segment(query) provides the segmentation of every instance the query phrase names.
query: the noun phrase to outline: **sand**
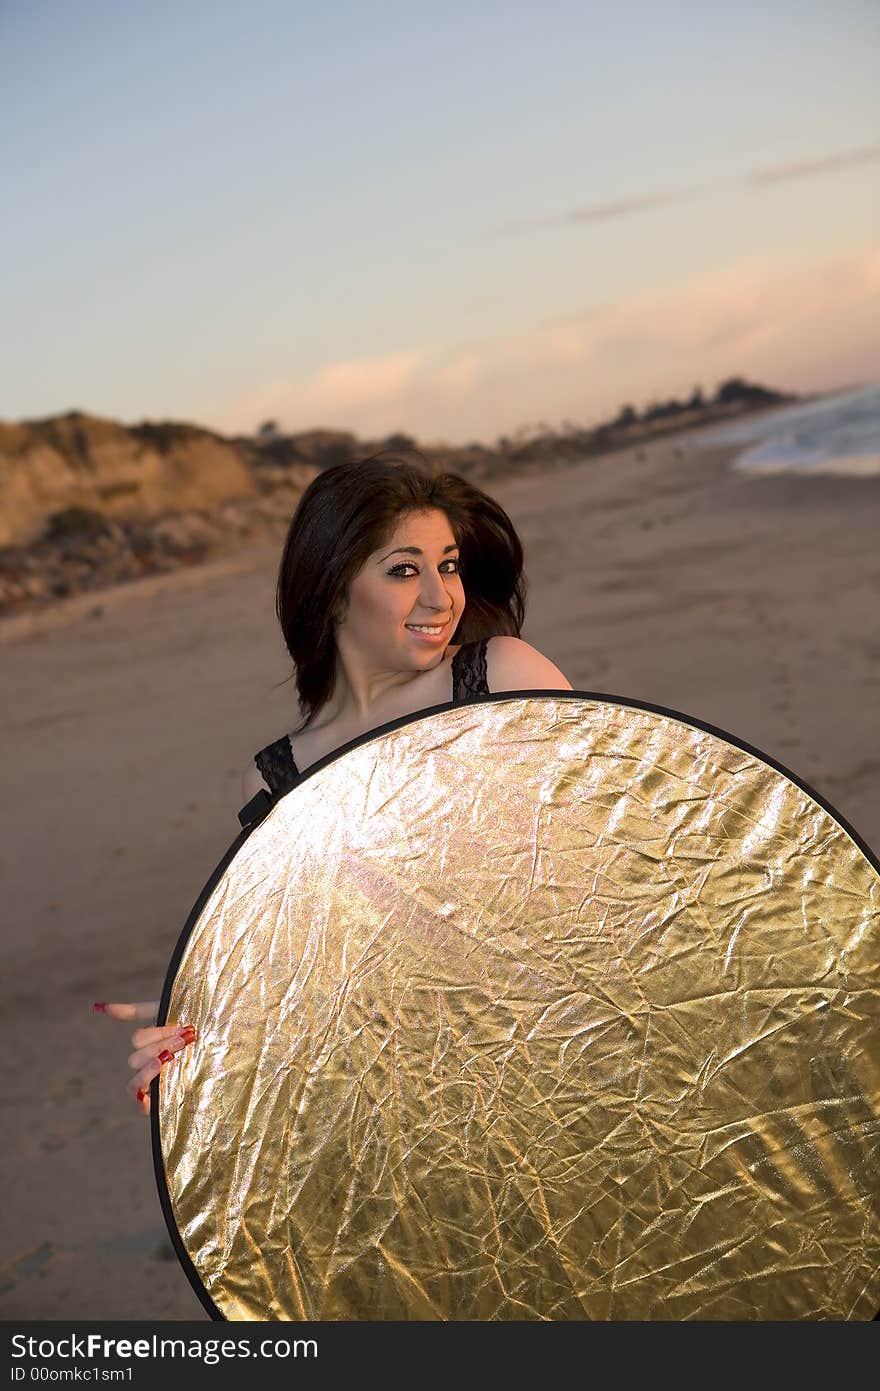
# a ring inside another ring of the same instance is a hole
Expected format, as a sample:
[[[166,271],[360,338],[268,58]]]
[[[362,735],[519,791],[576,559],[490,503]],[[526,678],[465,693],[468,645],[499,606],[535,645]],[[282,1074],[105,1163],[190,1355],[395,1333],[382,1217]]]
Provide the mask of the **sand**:
[[[129,1027],[90,1013],[95,999],[139,1000],[157,997],[177,938],[207,877],[238,833],[241,771],[254,752],[290,727],[295,707],[272,602],[279,547],[240,552],[225,564],[139,583],[12,621],[0,630],[3,771],[2,898],[6,918],[3,1088],[5,1108],[0,1314],[3,1319],[205,1319],[205,1314],[171,1250],[157,1199],[147,1124],[125,1095]],[[880,745],[876,717],[880,683],[880,626],[878,622],[880,479],[747,474],[730,469],[731,448],[707,447],[691,434],[556,472],[513,479],[492,489],[519,527],[526,545],[530,603],[524,636],[554,659],[578,689],[660,703],[727,730],[779,760],[826,797],[869,844],[880,848]]]

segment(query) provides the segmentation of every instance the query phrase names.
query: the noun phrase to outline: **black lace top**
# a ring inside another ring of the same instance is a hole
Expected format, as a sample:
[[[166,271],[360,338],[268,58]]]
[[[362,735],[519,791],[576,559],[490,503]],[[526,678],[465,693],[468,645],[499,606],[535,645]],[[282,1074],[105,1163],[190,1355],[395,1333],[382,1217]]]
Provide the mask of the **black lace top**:
[[[452,660],[453,701],[463,703],[477,696],[489,694],[486,651],[489,638],[484,638],[463,645]],[[255,764],[273,795],[279,795],[289,790],[301,776],[294,761],[289,735],[285,735],[258,752],[254,759]],[[266,804],[269,798],[269,792],[261,791],[238,813],[241,824],[246,826]]]

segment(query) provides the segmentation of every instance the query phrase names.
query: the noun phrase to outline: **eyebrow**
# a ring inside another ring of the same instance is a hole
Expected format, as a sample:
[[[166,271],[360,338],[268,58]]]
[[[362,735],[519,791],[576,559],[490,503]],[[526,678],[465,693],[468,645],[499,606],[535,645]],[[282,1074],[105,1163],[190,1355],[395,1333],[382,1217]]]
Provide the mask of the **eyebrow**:
[[[423,555],[423,551],[419,547],[410,546],[398,548],[382,557],[382,561],[388,559],[392,554],[403,553],[419,556]],[[459,549],[458,543],[453,543],[445,547],[443,553],[444,555],[451,551]]]

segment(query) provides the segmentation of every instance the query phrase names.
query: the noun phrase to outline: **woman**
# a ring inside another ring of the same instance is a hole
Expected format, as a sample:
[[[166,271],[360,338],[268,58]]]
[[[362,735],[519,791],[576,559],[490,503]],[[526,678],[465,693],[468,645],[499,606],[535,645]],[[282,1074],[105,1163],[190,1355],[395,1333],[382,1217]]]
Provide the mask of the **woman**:
[[[505,690],[571,690],[571,685],[554,664],[519,637],[525,608],[522,545],[508,516],[495,500],[456,474],[432,475],[424,466],[382,452],[363,461],[335,466],[319,475],[304,492],[292,519],[282,554],[277,587],[277,614],[295,671],[301,718],[296,730],[260,750],[243,774],[242,791],[246,805],[260,794],[282,795],[315,763],[378,726],[438,704]],[[136,1030],[129,1064],[135,1072],[127,1088],[145,1114],[150,1111],[149,1082],[196,1037],[192,1027],[168,1026]],[[117,1019],[156,1019],[157,1003],[99,1005],[94,1008]]]

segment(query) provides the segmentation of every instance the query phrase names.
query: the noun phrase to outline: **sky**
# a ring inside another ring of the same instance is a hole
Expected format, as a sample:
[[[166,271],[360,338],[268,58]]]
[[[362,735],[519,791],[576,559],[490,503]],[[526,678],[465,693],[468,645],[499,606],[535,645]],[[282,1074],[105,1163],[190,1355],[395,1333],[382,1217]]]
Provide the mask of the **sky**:
[[[813,393],[880,379],[880,0],[654,0],[439,3],[150,0],[0,0],[0,132],[4,213],[0,225],[0,419],[36,418],[75,409],[122,421],[183,419],[228,433],[250,433],[270,417],[286,430],[345,429],[372,441],[401,430],[424,442],[486,442],[543,427],[592,426],[628,402],[637,408],[739,375],[782,389]]]

